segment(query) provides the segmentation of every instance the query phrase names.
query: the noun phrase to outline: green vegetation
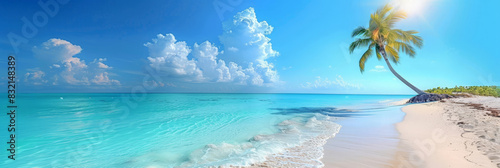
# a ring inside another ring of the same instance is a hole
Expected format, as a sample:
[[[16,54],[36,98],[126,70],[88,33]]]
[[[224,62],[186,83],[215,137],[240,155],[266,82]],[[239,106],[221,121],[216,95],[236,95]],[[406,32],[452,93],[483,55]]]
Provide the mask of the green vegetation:
[[[351,36],[357,39],[351,43],[349,50],[351,54],[357,49],[366,47],[367,49],[362,55],[359,61],[359,67],[361,72],[363,72],[365,68],[365,62],[375,54],[380,61],[383,58],[391,72],[400,80],[413,90],[419,94],[425,94],[425,93],[411,84],[398,74],[392,67],[389,61],[389,59],[395,64],[399,63],[400,56],[400,52],[404,53],[413,58],[416,54],[414,46],[419,48],[423,46],[423,41],[421,37],[417,35],[418,31],[411,30],[407,31],[394,28],[396,23],[406,18],[406,14],[404,11],[396,9],[389,5],[385,5],[370,16],[369,26],[367,28],[363,27],[358,27],[353,31]]]
[[[426,90],[427,93],[444,94],[454,95],[452,94],[454,93],[469,93],[475,95],[485,96],[489,96],[500,97],[500,87],[496,86],[456,86],[453,88],[446,88],[448,87],[442,88],[439,87],[435,88]]]

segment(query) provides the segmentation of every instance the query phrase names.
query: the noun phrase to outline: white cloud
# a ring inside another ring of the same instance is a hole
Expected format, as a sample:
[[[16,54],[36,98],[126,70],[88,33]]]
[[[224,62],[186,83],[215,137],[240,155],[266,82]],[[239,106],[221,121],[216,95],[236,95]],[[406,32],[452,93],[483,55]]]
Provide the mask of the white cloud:
[[[384,66],[378,65],[376,65],[373,70],[372,68],[370,71],[373,72],[386,72],[387,71]]]
[[[233,62],[230,62],[228,67],[231,75],[232,77],[237,83],[242,84],[246,84],[246,80],[250,77],[244,73],[244,72],[249,70],[243,70],[242,67]]]
[[[46,65],[41,67],[39,71],[44,74],[41,78],[41,80],[46,81],[51,80],[52,85],[57,85],[63,83],[73,85],[89,85],[93,84],[102,85],[106,85],[110,84],[119,85],[119,81],[113,79],[109,79],[106,69],[112,68],[103,63],[107,59],[103,58],[96,59],[88,65],[84,60],[74,56],[81,53],[82,49],[79,45],[74,45],[65,40],[52,38],[38,46],[34,46],[33,49],[34,54],[40,61],[40,65]],[[33,78],[33,73],[27,73],[27,77],[25,81],[32,84],[37,84],[38,78]]]
[[[273,50],[271,40],[267,35],[271,34],[274,28],[265,21],[259,22],[257,19],[256,14],[253,8],[249,8],[236,14],[233,19],[223,23],[223,33],[219,38],[225,49],[234,52],[226,52],[221,56],[224,60],[234,62],[243,67],[250,67],[250,64],[255,65],[254,70],[261,76],[263,83],[270,84],[279,82],[279,77],[272,63],[267,62],[267,59],[280,55],[277,51]],[[233,50],[233,48],[237,48],[237,50]]]
[[[307,82],[301,85],[304,88],[309,88],[307,89],[314,88],[332,88],[336,87],[349,88],[353,88],[360,89],[360,85],[351,83],[345,81],[341,75],[338,75],[334,80],[330,80],[327,78],[322,78],[319,76],[315,78],[317,79],[313,82]]]
[[[223,24],[224,33],[219,37],[222,44],[228,52],[219,52],[219,48],[207,41],[200,44],[195,43],[192,49],[183,41],[177,41],[173,34],[160,34],[150,42],[144,44],[149,50],[149,58],[150,66],[157,69],[164,75],[173,79],[191,82],[232,82],[236,84],[248,85],[267,86],[279,82],[279,76],[272,63],[267,62],[267,59],[278,55],[278,52],[274,51],[267,35],[271,33],[273,28],[264,21],[258,22],[253,8],[249,8],[237,14],[234,18],[232,22],[227,22]]]
[[[75,55],[81,52],[82,50],[81,46],[74,45],[67,41],[60,39],[52,38],[38,46],[33,47],[33,50],[35,57],[48,62],[63,62],[67,60],[70,60]]]
[[[92,78],[92,82],[99,85],[120,85],[120,82],[116,80],[110,79],[109,80],[108,73],[106,72],[102,72],[104,73],[97,74],[94,78],[93,80]]]
[[[105,63],[99,62],[97,63],[99,68],[107,69],[110,68],[109,66],[104,64]]]
[[[213,46],[210,42],[206,41],[199,45],[195,43],[192,55],[196,58],[196,62],[198,67],[202,72],[205,79],[209,81],[226,82],[231,81],[232,77],[230,73],[228,68],[223,60],[217,60],[217,56],[219,53],[217,47]]]
[[[146,43],[145,45],[149,50],[149,55],[148,59],[150,62],[150,66],[164,73],[164,75],[171,77],[182,77],[189,81],[202,81],[203,79],[202,73],[200,69],[196,65],[195,61],[187,57],[191,50],[186,44],[187,43],[183,41],[177,42],[173,34],[165,34],[167,35],[158,34],[157,37],[150,42]]]
[[[95,60],[91,63],[93,63],[97,64],[97,67],[100,68],[104,69],[108,69],[113,68],[109,66],[103,63],[103,62],[107,60],[106,58],[100,58],[98,59],[93,59]]]
[[[229,51],[234,52],[240,51],[239,50],[239,49],[235,47],[230,47],[226,49]]]
[[[171,83],[166,82],[168,83],[166,83],[158,82],[154,80],[149,80],[151,81],[144,81],[144,86],[146,86],[146,88],[150,88],[165,87],[165,86],[168,87],[177,87],[177,86]]]
[[[25,75],[25,77],[24,81],[26,82],[30,81],[32,85],[41,85],[47,83],[48,81],[44,79],[45,75],[45,73],[43,71],[39,70],[32,70],[31,72],[27,72]]]

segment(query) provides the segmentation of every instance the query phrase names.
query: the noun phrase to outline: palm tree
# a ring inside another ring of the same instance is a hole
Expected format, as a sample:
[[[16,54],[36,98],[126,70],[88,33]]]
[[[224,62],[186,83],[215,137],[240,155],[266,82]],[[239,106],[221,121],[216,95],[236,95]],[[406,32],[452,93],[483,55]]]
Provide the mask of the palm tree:
[[[420,95],[425,93],[411,84],[398,74],[392,67],[388,59],[391,59],[396,65],[399,61],[399,52],[401,51],[407,54],[411,57],[414,57],[416,53],[412,44],[421,49],[423,42],[422,37],[415,35],[419,32],[411,30],[407,31],[399,29],[394,29],[393,27],[396,22],[406,18],[406,13],[401,10],[393,10],[393,7],[387,4],[371,15],[371,17],[368,28],[360,27],[356,28],[352,33],[353,38],[358,37],[355,41],[351,43],[349,50],[351,54],[355,49],[368,46],[368,48],[359,61],[359,67],[362,74],[364,70],[366,60],[370,58],[375,51],[376,55],[379,60],[384,59],[391,72],[400,80]]]

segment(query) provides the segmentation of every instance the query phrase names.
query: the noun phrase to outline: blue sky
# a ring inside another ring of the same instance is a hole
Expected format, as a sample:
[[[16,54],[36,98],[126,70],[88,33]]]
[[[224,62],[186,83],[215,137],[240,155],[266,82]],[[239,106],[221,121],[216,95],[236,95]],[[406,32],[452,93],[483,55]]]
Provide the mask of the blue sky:
[[[347,47],[354,39],[350,37],[352,30],[359,26],[367,26],[370,14],[385,4],[400,1],[372,0],[337,1],[323,0],[307,2],[273,1],[197,1],[193,0],[177,1],[69,1],[65,4],[55,1],[42,0],[41,2],[57,2],[59,11],[49,14],[35,1],[2,1],[0,7],[2,24],[0,33],[4,35],[0,42],[0,52],[5,55],[14,54],[18,59],[17,73],[21,92],[130,92],[141,88],[149,92],[237,92],[296,93],[415,94],[391,74],[384,62],[371,58],[366,65],[366,70],[362,75],[357,64],[363,50],[348,54]],[[424,47],[418,50],[415,58],[403,56],[399,64],[392,66],[406,79],[421,89],[436,87],[452,87],[456,85],[500,85],[499,55],[496,51],[499,35],[493,31],[500,25],[499,1],[437,0],[425,0],[408,6],[420,7],[411,11],[407,19],[395,26],[405,30],[417,30],[424,40]],[[37,32],[27,31],[29,36],[22,35],[26,25],[23,17],[36,28]],[[12,42],[12,33],[24,39],[14,49]],[[33,22],[33,16],[39,20]],[[4,75],[6,68],[1,68]]]

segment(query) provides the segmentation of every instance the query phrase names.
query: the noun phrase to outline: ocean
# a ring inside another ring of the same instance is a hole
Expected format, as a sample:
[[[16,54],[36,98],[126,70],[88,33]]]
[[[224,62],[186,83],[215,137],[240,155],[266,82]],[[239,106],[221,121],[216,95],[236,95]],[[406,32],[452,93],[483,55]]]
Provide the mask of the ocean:
[[[386,110],[397,110],[389,102],[412,97],[407,95],[346,95],[324,94],[163,94],[153,93],[138,95],[116,93],[110,94],[57,94],[18,94],[16,99],[18,107],[16,114],[16,160],[4,159],[1,167],[183,167],[242,166],[263,161],[272,154],[284,153],[285,149],[302,145],[307,141],[320,137],[325,139],[333,137],[344,128],[341,124],[345,119],[358,117],[365,118],[382,113]],[[8,135],[7,129],[3,130],[2,139],[5,148],[0,157],[7,158],[8,138],[3,135]],[[316,163],[303,163],[308,167],[321,167],[320,158],[312,158]],[[9,119],[7,115],[1,115],[1,123],[7,127]],[[317,156],[322,156],[322,150],[315,150]],[[319,145],[307,143],[312,147]]]

